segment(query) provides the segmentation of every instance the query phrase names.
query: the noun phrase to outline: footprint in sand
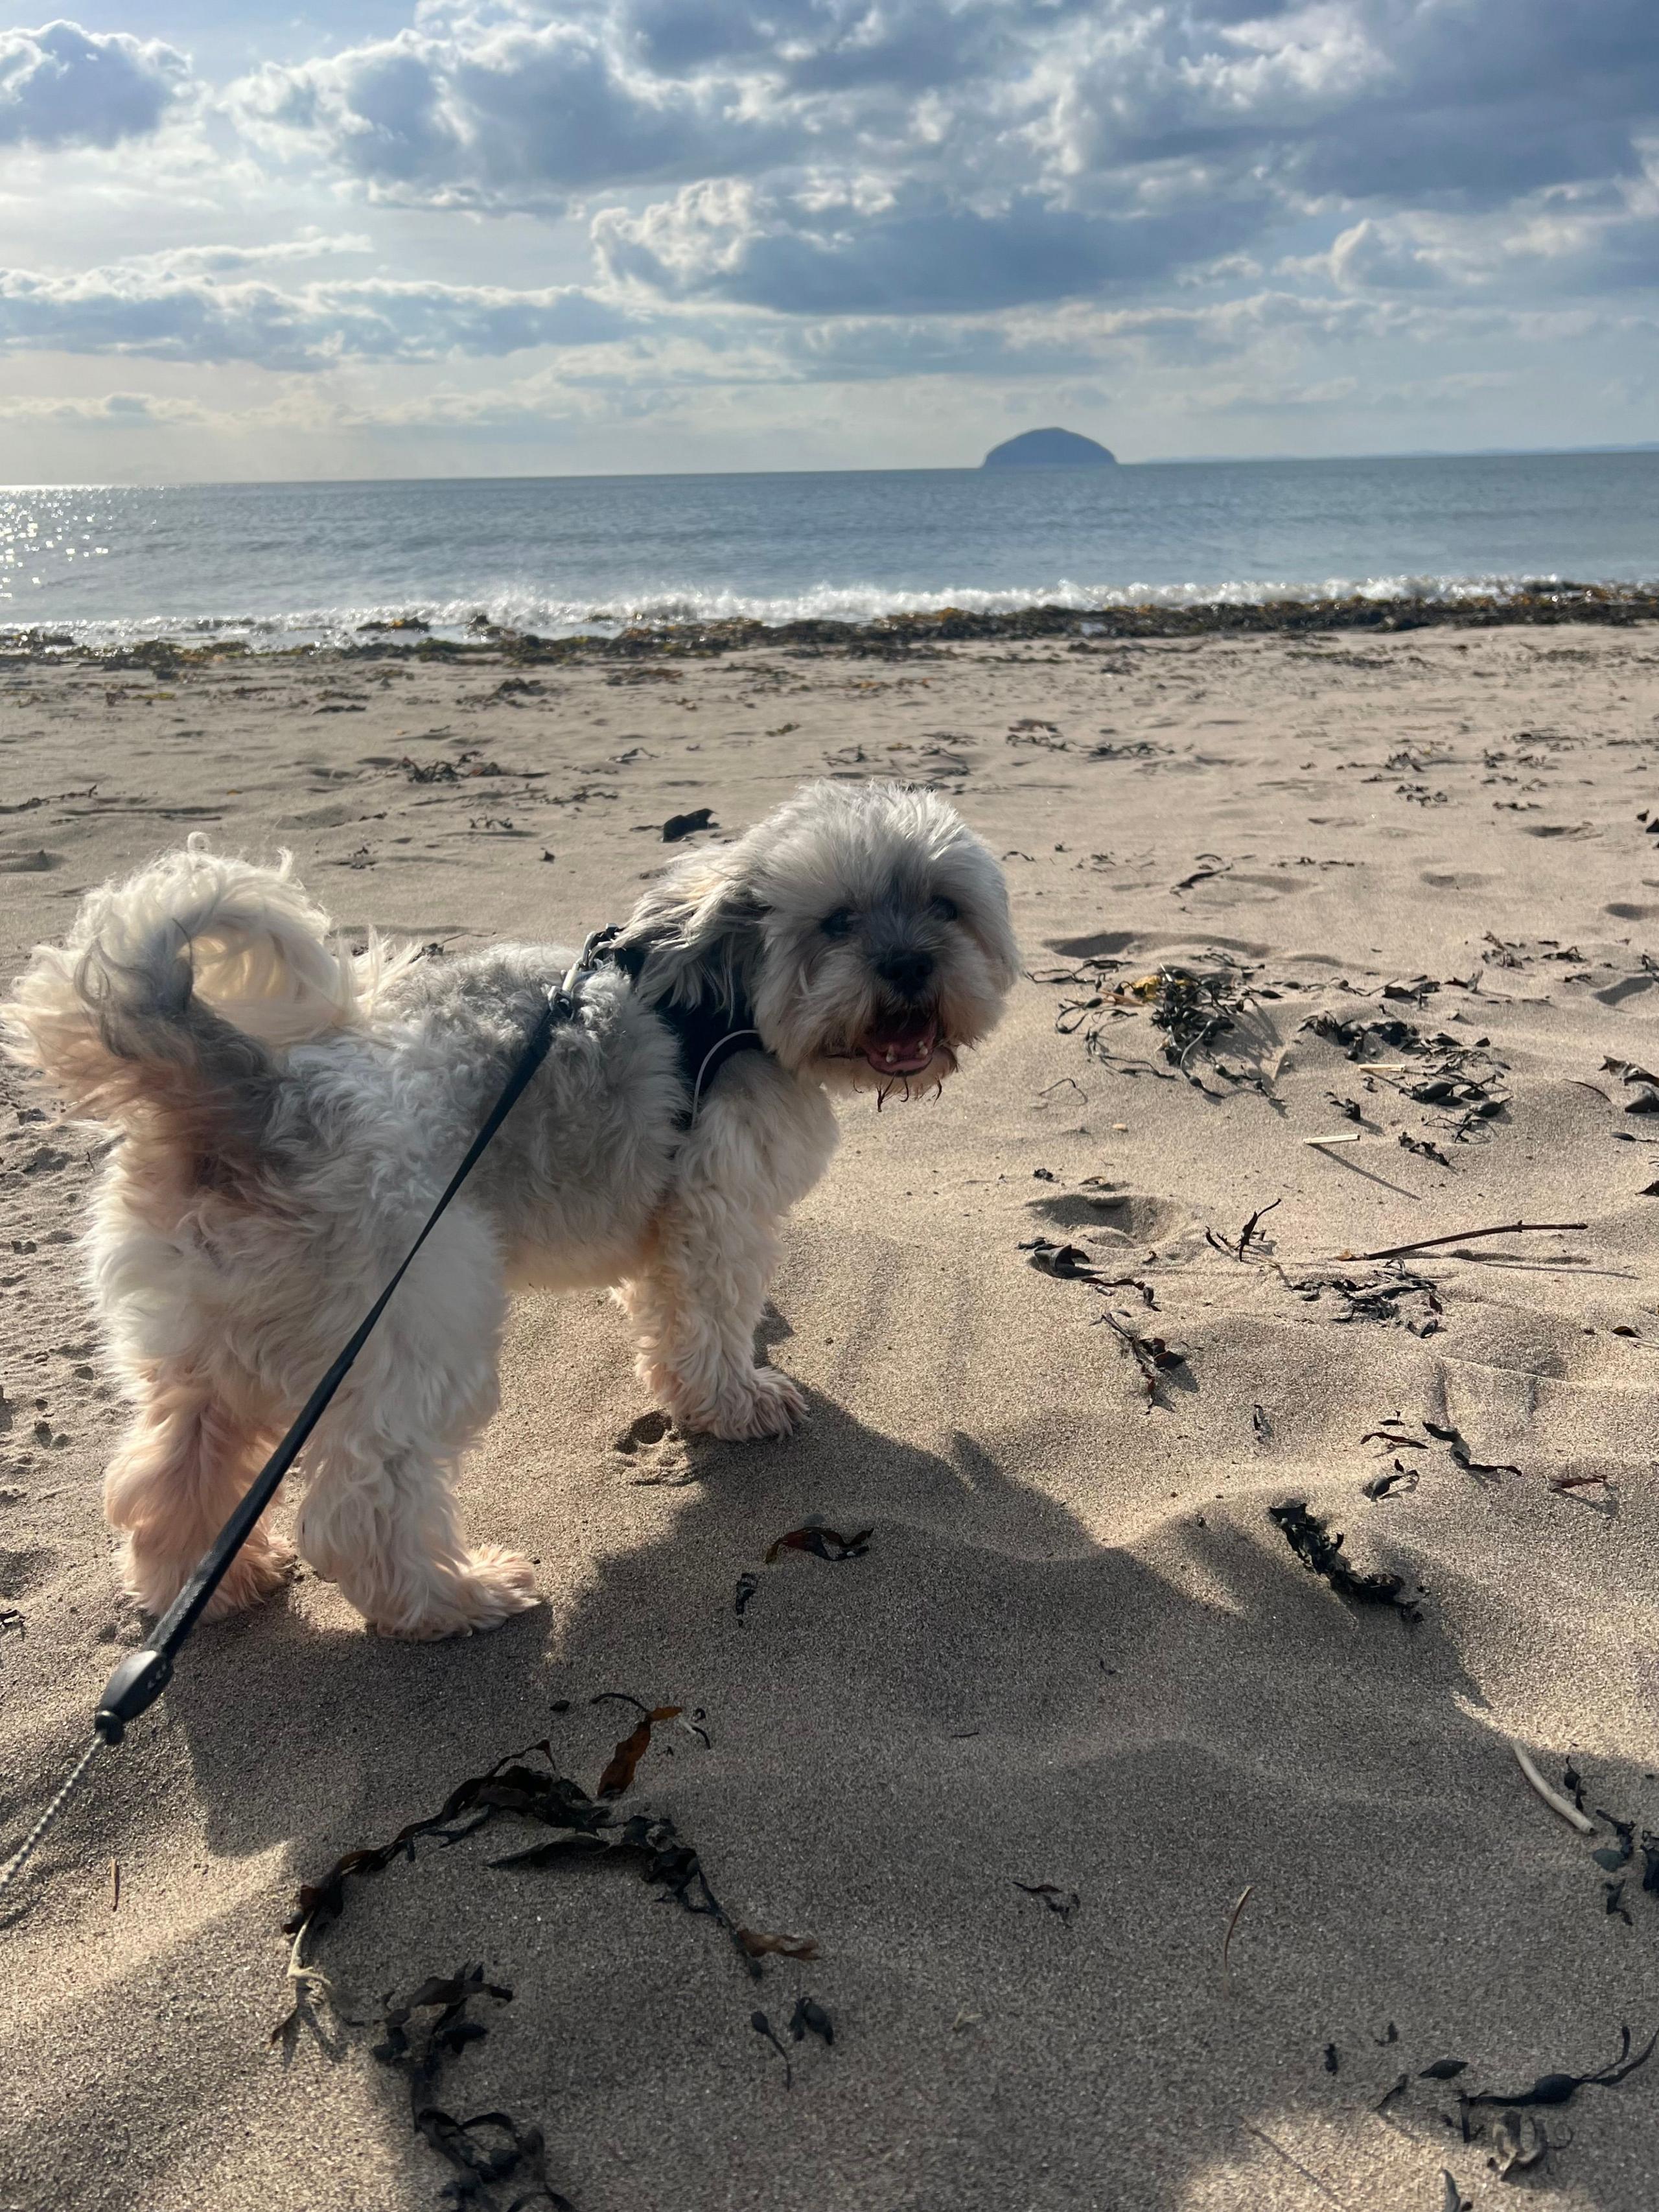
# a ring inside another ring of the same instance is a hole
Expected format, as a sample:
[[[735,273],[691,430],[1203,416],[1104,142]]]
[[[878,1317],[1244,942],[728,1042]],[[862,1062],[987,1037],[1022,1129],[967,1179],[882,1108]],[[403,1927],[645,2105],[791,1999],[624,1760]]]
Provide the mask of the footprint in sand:
[[[0,1550],[0,1599],[9,1600],[25,1595],[46,1580],[58,1562],[58,1554],[49,1547],[32,1547],[21,1549]]]
[[[1028,1210],[1058,1227],[1092,1231],[1092,1241],[1133,1249],[1164,1246],[1202,1237],[1202,1224],[1187,1206],[1177,1201],[1124,1193],[1077,1191],[1042,1197],[1028,1202]]]
[[[681,1486],[696,1480],[688,1438],[674,1427],[670,1415],[659,1408],[639,1415],[613,1442],[612,1450],[630,1463],[627,1479],[636,1486]]]

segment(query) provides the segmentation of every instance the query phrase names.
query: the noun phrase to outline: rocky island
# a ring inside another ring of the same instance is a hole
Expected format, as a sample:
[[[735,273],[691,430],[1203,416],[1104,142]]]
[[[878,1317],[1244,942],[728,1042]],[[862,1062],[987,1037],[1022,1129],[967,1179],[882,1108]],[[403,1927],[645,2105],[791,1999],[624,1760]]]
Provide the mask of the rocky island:
[[[985,469],[1026,466],[1091,466],[1115,465],[1115,457],[1109,449],[1086,436],[1056,427],[1027,431],[994,447],[986,455],[981,465]]]

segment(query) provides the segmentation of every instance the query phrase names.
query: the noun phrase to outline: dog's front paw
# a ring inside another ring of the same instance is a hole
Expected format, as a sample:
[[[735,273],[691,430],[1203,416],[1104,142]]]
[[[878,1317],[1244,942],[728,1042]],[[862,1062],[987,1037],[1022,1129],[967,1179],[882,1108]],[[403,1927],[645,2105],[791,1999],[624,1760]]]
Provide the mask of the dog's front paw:
[[[260,1534],[250,1538],[230,1567],[203,1614],[208,1621],[221,1620],[261,1602],[291,1578],[296,1554],[288,1543]],[[195,1559],[156,1553],[136,1537],[129,1538],[123,1565],[123,1587],[147,1613],[159,1617],[171,1606],[194,1567]]]
[[[487,1631],[537,1603],[532,1566],[528,1560],[496,1546],[485,1546],[471,1553],[465,1566],[423,1593],[420,1602],[398,1613],[371,1617],[371,1624],[380,1634],[404,1640],[436,1640]]]
[[[297,1562],[293,1547],[280,1539],[268,1538],[256,1546],[252,1540],[236,1558],[203,1616],[209,1620],[221,1619],[263,1601],[290,1579]]]
[[[796,1382],[774,1367],[757,1367],[720,1392],[702,1420],[686,1424],[722,1440],[740,1441],[787,1437],[806,1415],[806,1399]]]

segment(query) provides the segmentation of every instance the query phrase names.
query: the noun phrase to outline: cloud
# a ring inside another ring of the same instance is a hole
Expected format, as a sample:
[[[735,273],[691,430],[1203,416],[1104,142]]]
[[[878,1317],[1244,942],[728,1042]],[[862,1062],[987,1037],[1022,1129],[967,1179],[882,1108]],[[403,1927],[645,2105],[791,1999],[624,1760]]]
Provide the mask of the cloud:
[[[915,192],[875,209],[861,206],[852,193],[769,196],[747,185],[695,185],[636,216],[614,210],[600,213],[592,229],[599,265],[612,280],[679,299],[708,298],[795,314],[963,313],[1103,293],[1156,282],[1187,260],[1211,258],[1256,225],[1259,212],[1248,197],[1218,208],[1194,201],[1172,208],[1101,215],[1054,206],[1030,193],[985,210],[956,204],[945,194]]]
[[[221,283],[163,266],[175,257],[161,254],[68,278],[0,270],[0,351],[58,350],[82,354],[121,354],[198,362],[244,361],[274,368],[314,369],[348,359],[413,362],[465,355],[493,357],[533,347],[602,345],[629,334],[632,325],[612,307],[574,287],[532,290],[374,280],[316,283],[289,291],[261,281]]]
[[[0,398],[0,420],[100,424],[127,429],[140,424],[195,424],[207,420],[209,412],[192,401],[137,392],[119,392],[95,397],[61,397],[28,396]]]
[[[732,83],[645,76],[629,70],[604,27],[563,20],[543,25],[468,22],[448,36],[411,30],[292,69],[270,65],[235,88],[233,103],[247,129],[277,151],[320,153],[383,199],[450,206],[558,210],[568,195],[596,186],[669,179],[709,169],[739,170],[788,158],[793,143],[783,117],[759,115]]]
[[[183,55],[159,40],[143,40],[127,34],[88,33],[72,22],[59,20],[38,29],[0,30],[0,144],[53,148],[82,145],[105,149],[155,132],[190,87],[190,66]]]
[[[363,234],[328,234],[312,230],[287,240],[250,246],[223,244],[166,248],[149,254],[128,257],[121,265],[125,270],[151,272],[159,276],[187,277],[201,276],[220,276],[247,269],[372,252],[374,242]]]
[[[232,106],[259,143],[288,160],[325,163],[376,198],[408,204],[550,214],[641,185],[668,188],[654,204],[604,208],[593,234],[604,269],[635,289],[796,313],[962,313],[1156,284],[1232,259],[1242,276],[1264,239],[1323,206],[1347,210],[1346,257],[1327,271],[1338,285],[1433,283],[1438,272],[1405,247],[1385,266],[1383,235],[1366,222],[1402,210],[1482,211],[1553,188],[1637,179],[1659,114],[1659,14],[1649,0],[1601,0],[1572,9],[1554,0],[595,0],[556,9],[550,0],[438,0],[409,29],[292,66],[270,65],[234,89]]]

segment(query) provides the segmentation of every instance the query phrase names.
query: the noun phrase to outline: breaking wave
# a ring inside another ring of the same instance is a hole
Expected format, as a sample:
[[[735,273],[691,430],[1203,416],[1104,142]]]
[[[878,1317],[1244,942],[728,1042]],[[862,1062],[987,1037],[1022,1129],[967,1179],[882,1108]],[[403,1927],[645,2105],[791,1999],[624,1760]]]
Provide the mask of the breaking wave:
[[[611,636],[625,629],[751,622],[774,628],[810,620],[866,624],[885,617],[954,610],[981,616],[1013,615],[1034,607],[1062,607],[1082,616],[1128,607],[1261,606],[1347,599],[1443,604],[1505,598],[1558,586],[1560,576],[1398,574],[1299,580],[1243,579],[1215,582],[1088,584],[1066,579],[1022,588],[905,587],[820,584],[803,592],[776,596],[666,585],[628,594],[576,600],[510,589],[477,598],[298,609],[276,615],[225,613],[156,614],[144,617],[0,626],[0,636],[73,646],[125,647],[159,640],[190,645],[237,641],[255,652],[425,635],[459,641],[497,630],[556,638],[586,634]]]

